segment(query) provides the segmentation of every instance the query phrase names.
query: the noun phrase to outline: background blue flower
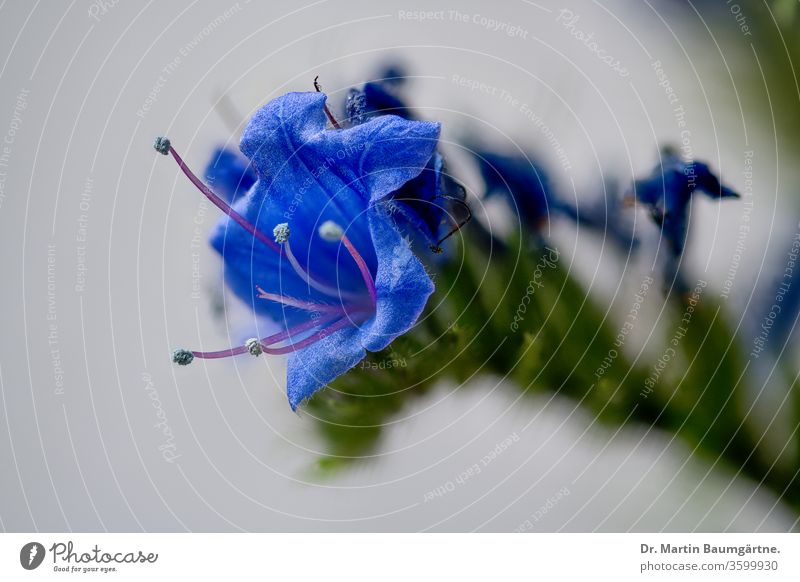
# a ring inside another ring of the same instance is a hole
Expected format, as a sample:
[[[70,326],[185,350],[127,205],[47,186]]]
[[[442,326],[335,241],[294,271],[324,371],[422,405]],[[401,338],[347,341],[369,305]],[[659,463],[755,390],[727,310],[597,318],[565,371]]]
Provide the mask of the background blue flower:
[[[473,143],[470,148],[484,182],[486,199],[496,196],[504,197],[530,233],[536,236],[553,216],[560,215],[601,234],[625,250],[636,247],[638,243],[619,212],[619,200],[612,180],[607,183],[602,196],[602,202],[594,205],[585,204],[580,208],[555,194],[555,188],[547,172],[534,156],[527,154],[512,155],[497,152]]]
[[[697,161],[685,162],[672,148],[663,149],[660,163],[646,179],[634,181],[635,198],[646,205],[654,222],[661,227],[662,233],[668,244],[670,252],[675,256],[680,256],[683,252],[687,235],[689,203],[695,191],[699,191],[714,199],[731,198],[739,198],[738,194],[729,188],[721,184],[718,178],[705,163]]]
[[[352,88],[348,93],[344,109],[347,120],[353,124],[359,124],[377,115],[391,114],[412,120],[417,118],[404,99],[402,93],[403,88],[407,81],[405,71],[398,64],[391,64],[384,68],[376,75],[375,79],[367,82],[359,89]]]

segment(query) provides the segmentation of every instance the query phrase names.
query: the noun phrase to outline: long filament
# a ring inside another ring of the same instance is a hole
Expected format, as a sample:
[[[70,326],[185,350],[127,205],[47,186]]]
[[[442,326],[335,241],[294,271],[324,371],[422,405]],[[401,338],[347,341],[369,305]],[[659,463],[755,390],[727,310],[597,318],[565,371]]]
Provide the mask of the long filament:
[[[259,342],[263,348],[285,340],[296,334],[329,322],[336,318],[329,316],[325,318],[313,319],[309,321],[289,328],[280,332],[260,339]],[[243,354],[249,352],[248,345],[243,345],[228,349],[208,352],[194,351],[191,352],[194,357],[204,359],[213,359],[224,358]]]
[[[324,284],[318,281],[300,265],[296,257],[292,251],[288,240],[283,244],[284,248],[284,253],[290,263],[296,274],[303,278],[309,286],[321,292],[334,298],[342,298],[352,300],[358,300],[360,295],[335,288]]]
[[[342,235],[342,242],[358,265],[360,271],[365,284],[369,293],[373,305],[377,305],[377,300],[375,284],[371,273],[363,258],[351,242],[346,235]]]
[[[176,151],[170,143],[169,150],[180,168],[193,184],[214,204],[243,228],[249,232],[260,241],[265,244],[273,250],[280,254],[282,249],[269,237],[260,231],[246,219],[237,212],[221,198],[216,194],[201,180],[193,173]]]
[[[255,286],[259,293],[258,298],[267,299],[275,302],[307,311],[315,311],[339,313],[345,312],[341,306],[317,303],[299,300],[281,295],[266,292],[260,286]]]
[[[354,323],[348,318],[341,318],[334,323],[297,342],[278,348],[262,348],[265,353],[272,355],[282,355],[294,352],[307,346],[323,339],[329,335]]]

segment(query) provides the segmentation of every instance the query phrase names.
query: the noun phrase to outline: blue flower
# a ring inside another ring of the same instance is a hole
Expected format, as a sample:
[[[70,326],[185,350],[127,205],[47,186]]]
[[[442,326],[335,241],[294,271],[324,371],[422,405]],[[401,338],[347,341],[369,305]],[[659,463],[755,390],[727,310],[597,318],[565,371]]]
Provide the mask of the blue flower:
[[[489,151],[474,145],[469,148],[473,152],[485,185],[485,198],[490,198],[497,195],[505,197],[517,215],[527,224],[537,230],[546,222],[550,214],[563,208],[553,195],[549,178],[543,169],[530,158],[521,155],[517,156],[505,155]]]
[[[439,124],[404,120],[396,116],[384,116],[348,129],[326,130],[326,96],[322,93],[290,93],[267,104],[251,119],[239,145],[255,169],[258,179],[252,188],[226,211],[202,183],[195,182],[227,215],[211,234],[211,245],[224,257],[227,285],[257,313],[268,316],[280,324],[281,331],[266,338],[248,340],[243,346],[217,352],[176,351],[174,361],[187,364],[194,357],[216,358],[245,353],[289,354],[286,388],[292,409],[358,363],[368,351],[379,351],[413,327],[434,288],[432,282],[381,202],[421,172],[433,154],[439,134]],[[156,143],[157,150],[172,154],[184,170],[185,166],[170,144]]]
[[[240,195],[246,193],[256,181],[256,175],[246,158],[237,152],[226,148],[221,147],[216,149],[208,163],[204,172],[206,180],[214,187],[215,192],[219,194],[226,202],[231,203]]]
[[[553,186],[546,170],[529,155],[511,155],[494,152],[473,144],[470,148],[476,160],[485,185],[485,198],[500,196],[504,197],[525,226],[532,230],[536,237],[552,216],[561,215],[604,236],[624,250],[635,248],[639,242],[618,214],[617,197],[613,195],[604,197],[611,202],[578,208],[555,195]],[[614,186],[610,181],[605,189],[614,192]]]
[[[673,256],[678,257],[683,253],[687,234],[689,204],[694,193],[699,191],[714,199],[735,198],[740,197],[735,191],[721,184],[719,178],[712,172],[707,164],[697,161],[684,162],[672,148],[665,148],[662,152],[661,162],[646,179],[635,181],[634,186],[635,198],[647,206],[653,220],[659,226]]]

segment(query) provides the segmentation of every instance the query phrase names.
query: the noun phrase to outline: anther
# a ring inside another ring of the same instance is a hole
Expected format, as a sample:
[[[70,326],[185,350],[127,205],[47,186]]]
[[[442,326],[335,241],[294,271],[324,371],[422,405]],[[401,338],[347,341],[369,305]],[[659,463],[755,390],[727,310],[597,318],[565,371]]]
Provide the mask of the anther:
[[[157,137],[154,142],[154,149],[159,153],[165,156],[169,154],[171,143],[169,139],[165,137]]]
[[[355,247],[345,234],[341,226],[334,221],[328,220],[321,225],[318,230],[319,236],[323,239],[329,242],[336,242],[341,241],[357,264],[374,306],[377,300],[374,280],[366,263]]]
[[[321,225],[318,230],[319,236],[323,239],[329,242],[336,242],[341,240],[344,234],[342,227],[334,221],[328,220]]]
[[[290,234],[290,229],[288,223],[282,223],[274,226],[273,232],[274,238],[276,243],[282,244],[288,241]]]
[[[263,352],[263,350],[259,340],[256,338],[250,338],[245,342],[245,346],[250,354],[257,357]]]
[[[188,365],[192,362],[194,358],[194,354],[190,351],[185,349],[177,349],[173,351],[172,360],[175,363],[182,366]]]

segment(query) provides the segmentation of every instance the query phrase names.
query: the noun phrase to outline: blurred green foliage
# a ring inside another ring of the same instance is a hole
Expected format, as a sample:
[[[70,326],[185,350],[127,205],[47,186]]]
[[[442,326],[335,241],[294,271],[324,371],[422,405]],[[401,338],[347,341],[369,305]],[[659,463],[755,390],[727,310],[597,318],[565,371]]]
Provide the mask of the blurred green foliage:
[[[635,423],[657,427],[678,435],[694,453],[711,463],[722,464],[734,472],[741,471],[771,489],[796,509],[800,509],[800,489],[794,479],[800,463],[795,455],[776,462],[776,455],[764,448],[759,427],[754,426],[743,396],[747,380],[745,361],[719,304],[705,294],[670,299],[666,305],[664,339],[654,340],[665,348],[674,345],[674,353],[664,371],[656,376],[657,359],[632,363],[617,340],[620,322],[611,322],[607,311],[599,308],[558,260],[545,267],[541,258],[551,256],[552,251],[513,240],[506,251],[488,256],[466,228],[457,254],[436,274],[437,289],[420,324],[381,353],[370,354],[362,364],[319,393],[307,405],[328,445],[329,453],[319,464],[328,471],[371,455],[386,423],[392,421],[410,401],[427,393],[434,383],[449,380],[459,385],[482,373],[510,379],[525,394],[552,392],[571,399],[595,414],[600,421],[613,426]],[[522,298],[527,296],[524,313],[520,313]]]
[[[419,325],[381,353],[369,354],[367,360],[314,397],[307,405],[330,449],[319,465],[329,471],[370,456],[387,422],[392,422],[408,403],[428,392],[433,384],[447,379],[460,385],[481,373],[509,379],[525,394],[552,392],[577,402],[612,427],[633,423],[657,427],[681,438],[694,455],[704,458],[709,467],[723,465],[734,473],[741,472],[766,487],[800,513],[800,401],[796,363],[779,361],[792,405],[795,442],[778,452],[764,435],[766,428],[756,422],[747,388],[751,378],[741,342],[728,323],[726,311],[709,293],[668,299],[660,328],[652,340],[657,355],[631,361],[628,354],[638,351],[618,345],[619,321],[609,321],[609,310],[601,309],[560,263],[542,268],[541,259],[550,253],[538,238],[506,240],[507,246],[490,246],[481,229],[463,228],[454,256],[435,270],[437,288]],[[751,91],[769,90],[761,112],[770,132],[775,128],[781,152],[797,152],[800,145],[800,89],[796,64],[800,58],[800,1],[776,0],[770,6],[762,2],[740,2],[752,27],[752,42],[758,61],[738,63],[739,72],[752,78]],[[703,6],[721,16],[730,9],[722,2]],[[539,267],[539,285],[530,293],[532,278]],[[668,364],[661,366],[657,359],[670,355]],[[407,366],[387,366],[400,358]]]

